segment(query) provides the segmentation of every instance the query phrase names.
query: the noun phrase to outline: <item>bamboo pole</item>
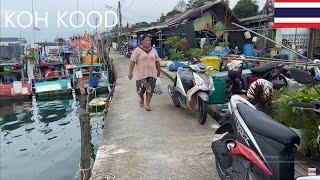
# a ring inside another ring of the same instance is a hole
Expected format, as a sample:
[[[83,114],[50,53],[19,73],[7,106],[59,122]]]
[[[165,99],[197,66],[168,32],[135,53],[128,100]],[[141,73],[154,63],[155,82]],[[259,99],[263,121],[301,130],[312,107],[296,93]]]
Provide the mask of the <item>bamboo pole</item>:
[[[246,30],[256,35],[266,39],[284,48],[297,55],[305,59],[312,61],[311,59],[308,59],[308,57],[302,55],[294,50],[292,50],[292,49],[285,46],[280,43],[277,42],[273,40],[258,33],[247,28],[235,23],[231,23],[234,25],[238,27]],[[308,64],[308,62],[304,63],[307,64]]]

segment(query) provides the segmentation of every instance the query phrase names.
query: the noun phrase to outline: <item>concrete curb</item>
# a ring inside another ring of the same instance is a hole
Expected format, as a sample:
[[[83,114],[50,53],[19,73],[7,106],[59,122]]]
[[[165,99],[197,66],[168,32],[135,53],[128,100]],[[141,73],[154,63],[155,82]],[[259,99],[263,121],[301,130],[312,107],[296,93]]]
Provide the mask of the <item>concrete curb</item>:
[[[167,72],[169,71],[167,71],[163,68],[160,69],[162,73],[166,75],[167,77],[173,81],[174,81],[174,77]]]

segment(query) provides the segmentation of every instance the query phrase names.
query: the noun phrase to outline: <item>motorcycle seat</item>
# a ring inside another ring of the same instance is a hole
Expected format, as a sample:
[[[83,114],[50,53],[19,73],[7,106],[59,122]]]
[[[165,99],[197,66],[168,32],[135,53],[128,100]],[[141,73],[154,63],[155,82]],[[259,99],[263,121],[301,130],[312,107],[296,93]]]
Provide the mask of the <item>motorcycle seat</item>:
[[[299,83],[302,84],[311,84],[313,82],[313,78],[309,73],[308,71],[300,70],[302,69],[291,68],[290,71],[290,73],[293,79]]]
[[[299,137],[294,131],[278,122],[274,120],[269,116],[266,114],[247,105],[242,103],[238,103],[240,104],[237,104],[237,108],[241,116],[246,124],[250,130],[267,138],[271,139],[280,143],[286,146],[286,147],[290,147],[296,144],[299,145],[300,143],[300,139]]]
[[[251,71],[253,75],[262,76],[269,71],[276,68],[277,66],[277,64],[275,63],[269,63],[261,67],[253,68],[252,67]]]

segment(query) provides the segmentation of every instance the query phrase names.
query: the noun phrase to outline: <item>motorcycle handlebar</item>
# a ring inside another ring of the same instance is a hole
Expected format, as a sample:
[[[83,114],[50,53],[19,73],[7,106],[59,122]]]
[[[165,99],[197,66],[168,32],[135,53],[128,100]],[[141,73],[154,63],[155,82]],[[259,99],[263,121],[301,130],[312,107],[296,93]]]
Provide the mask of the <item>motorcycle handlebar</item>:
[[[317,113],[315,114],[320,115],[320,101],[314,101],[309,103],[299,102],[295,102],[294,101],[293,106],[300,108],[302,110]]]
[[[314,106],[313,102],[308,103],[302,102],[295,102],[294,101],[293,106],[297,107],[306,108],[314,108]]]

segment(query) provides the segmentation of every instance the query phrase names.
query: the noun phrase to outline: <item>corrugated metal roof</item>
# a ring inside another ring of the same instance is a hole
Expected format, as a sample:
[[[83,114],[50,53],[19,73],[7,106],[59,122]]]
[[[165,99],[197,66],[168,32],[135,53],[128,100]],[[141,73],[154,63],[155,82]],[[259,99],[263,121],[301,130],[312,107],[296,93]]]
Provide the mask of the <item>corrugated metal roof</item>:
[[[204,5],[197,8],[191,9],[179,14],[177,14],[162,24],[160,24],[144,28],[143,28],[133,31],[134,32],[132,33],[149,31],[155,29],[161,29],[178,24],[180,24],[184,21],[190,19],[195,19],[201,17],[206,11],[211,10],[212,10],[215,17],[221,21],[223,21],[225,25],[231,26],[231,22],[240,23],[239,19],[235,16],[233,12],[224,2],[219,1],[217,2],[209,2]]]
[[[191,9],[183,13],[179,14],[178,14],[168,21],[167,20],[166,25],[171,26],[173,25],[182,23],[185,20],[189,19],[193,19],[201,17],[205,11],[212,10],[214,15],[220,20],[225,22],[226,24],[230,25],[232,21],[238,23],[239,21],[237,17],[235,16],[233,12],[224,2],[219,1],[217,2],[210,2],[204,5],[194,9]]]
[[[249,17],[240,19],[240,22],[244,24],[257,22],[260,21],[266,21],[272,19],[274,14],[272,13],[270,14],[265,14]]]
[[[57,43],[53,42],[40,42],[38,43],[34,43],[41,46],[61,46]]]
[[[17,37],[0,37],[0,42],[20,42],[21,41],[23,43],[27,43],[26,39]]]

